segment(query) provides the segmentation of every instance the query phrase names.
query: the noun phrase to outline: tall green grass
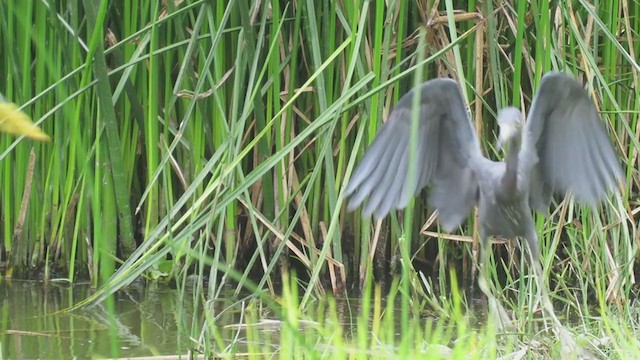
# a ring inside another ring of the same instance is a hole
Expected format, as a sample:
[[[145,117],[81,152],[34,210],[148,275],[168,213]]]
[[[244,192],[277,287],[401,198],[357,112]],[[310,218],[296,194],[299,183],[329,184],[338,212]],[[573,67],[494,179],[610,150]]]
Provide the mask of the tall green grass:
[[[297,269],[300,300],[294,306],[304,310],[327,292],[354,294],[351,289],[370,289],[373,276],[382,281],[400,275],[392,293],[402,305],[402,350],[425,333],[414,326],[420,312],[428,305],[451,317],[452,275],[471,283],[477,248],[473,216],[456,236],[438,233],[436,225],[422,226],[430,215],[419,197],[410,212],[393,214],[380,225],[345,212],[341,192],[356,162],[400,96],[418,80],[447,75],[461,83],[486,153],[497,159],[490,145],[495,139],[495,113],[510,103],[527,109],[542,75],[551,69],[570,72],[583,82],[595,101],[627,172],[623,195],[592,212],[567,199],[537,218],[544,268],[562,314],[579,314],[584,329],[595,316],[608,320],[613,308],[629,317],[629,300],[634,294],[637,245],[640,93],[638,89],[640,35],[640,3],[624,1],[606,3],[529,1],[441,2],[433,9],[430,2],[240,1],[55,1],[0,2],[0,39],[2,46],[0,91],[30,114],[54,140],[48,145],[1,137],[2,215],[0,257],[6,274],[72,282],[84,277],[101,286],[90,302],[98,302],[138,278],[171,280],[180,286],[190,274],[209,280],[199,291],[204,298],[216,298],[228,284],[238,293],[247,286],[266,298],[279,295],[283,273]],[[497,245],[495,278],[504,290],[502,298],[521,320],[518,325],[523,332],[537,331],[537,306],[527,268],[512,245]],[[33,147],[36,157],[33,188],[23,224],[18,224],[29,154]],[[614,319],[601,329],[620,348],[637,350],[640,346]],[[374,340],[366,330],[356,342],[362,347]],[[218,352],[226,340],[205,335]],[[21,238],[12,238],[15,227],[23,226]],[[366,314],[381,310],[368,305],[363,306]],[[417,273],[411,263],[428,264]]]

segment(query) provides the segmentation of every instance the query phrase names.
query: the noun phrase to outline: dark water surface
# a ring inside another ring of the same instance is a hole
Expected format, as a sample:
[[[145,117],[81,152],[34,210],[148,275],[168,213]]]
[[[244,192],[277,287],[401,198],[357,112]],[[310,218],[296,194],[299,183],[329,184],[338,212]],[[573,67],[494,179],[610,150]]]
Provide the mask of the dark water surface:
[[[233,294],[233,289],[223,289],[219,300],[205,301],[205,296],[200,294],[197,301],[193,290],[182,291],[163,286],[136,283],[114,294],[113,310],[109,310],[106,304],[70,311],[62,311],[90,296],[94,290],[88,285],[74,285],[44,284],[40,282],[8,281],[0,278],[0,359],[67,359],[156,357],[162,356],[166,359],[183,358],[193,349],[201,349],[205,341],[200,336],[205,319],[204,313],[209,315],[208,320],[216,329],[223,348],[215,351],[225,353],[247,353],[249,342],[262,350],[276,354],[280,345],[280,330],[283,325],[276,313],[259,300],[238,300],[239,296]],[[360,303],[359,299],[342,299],[336,301],[336,314],[347,339],[355,329]],[[254,334],[259,334],[251,340],[247,335],[246,322],[251,322]],[[300,327],[312,326],[303,321]],[[320,308],[328,311],[326,304]],[[247,317],[249,313],[253,313],[251,320]]]
[[[262,350],[276,354],[280,345],[280,326],[279,315],[259,301],[238,301],[232,290],[218,295],[223,300],[207,301],[202,293],[196,301],[194,291],[181,291],[164,286],[150,285],[139,282],[114,294],[113,309],[109,310],[105,303],[100,305],[68,312],[61,311],[89,297],[94,290],[89,285],[74,285],[44,284],[39,282],[9,281],[0,279],[0,358],[19,359],[43,358],[47,359],[151,357],[185,355],[193,348],[201,349],[205,341],[199,338],[205,322],[215,326],[223,348],[215,350],[225,353],[243,353],[249,350],[249,343],[256,345]],[[334,315],[329,314],[329,307],[325,304],[314,303],[309,314],[320,323],[328,321],[338,323],[346,340],[356,336],[356,318],[361,312],[361,301],[357,298],[336,299]],[[246,322],[250,322],[257,337],[246,336]],[[481,309],[485,306],[472,300],[471,307],[479,307],[479,319],[485,318]],[[400,315],[395,317],[396,329],[400,328]],[[207,306],[208,322],[205,321],[203,303]],[[309,323],[300,325],[313,327],[316,320]],[[436,314],[424,314],[428,317],[437,318]],[[246,316],[252,313],[251,320]],[[386,307],[384,299],[382,306]]]
[[[87,285],[64,286],[34,282],[0,280],[0,354],[2,358],[17,359],[43,358],[47,359],[104,358],[186,354],[191,343],[185,329],[189,329],[192,318],[177,309],[193,309],[188,299],[179,299],[179,291],[166,288],[155,288],[142,285],[130,287],[117,293],[114,298],[114,311],[110,313],[104,305],[71,312],[56,313],[87,297],[93,290]]]

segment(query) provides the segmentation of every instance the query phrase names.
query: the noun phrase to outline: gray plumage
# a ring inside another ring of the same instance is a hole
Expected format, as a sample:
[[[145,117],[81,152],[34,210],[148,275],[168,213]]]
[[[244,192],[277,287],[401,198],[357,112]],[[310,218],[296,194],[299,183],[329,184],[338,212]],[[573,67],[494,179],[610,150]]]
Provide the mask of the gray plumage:
[[[414,187],[406,188],[407,181],[413,90],[402,97],[357,167],[345,191],[345,195],[351,196],[347,210],[353,210],[368,198],[362,215],[374,214],[377,219],[386,216],[390,210],[404,208],[410,199],[424,187],[429,186],[428,206],[438,210],[439,223],[447,231],[451,231],[462,223],[475,205],[479,207],[479,225],[481,238],[485,239],[489,236],[524,237],[531,246],[532,253],[537,254],[537,241],[531,208],[545,212],[553,194],[572,193],[578,201],[595,205],[624,178],[612,145],[592,101],[582,86],[576,80],[562,73],[548,73],[543,78],[524,127],[521,114],[516,108],[504,108],[497,117],[500,130],[498,145],[508,145],[506,162],[491,161],[482,155],[479,143],[459,87],[454,80],[444,78],[427,81],[420,86],[420,102],[417,146],[415,150]]]
[[[429,187],[428,205],[438,211],[438,221],[447,232],[462,224],[473,206],[478,206],[481,249],[479,287],[487,297],[491,315],[497,316],[500,328],[509,327],[511,319],[489,287],[487,270],[489,237],[523,238],[527,241],[542,307],[555,323],[554,331],[567,353],[584,352],[556,316],[547,289],[542,280],[543,274],[539,258],[538,241],[531,209],[547,211],[552,194],[572,193],[578,201],[594,205],[623,181],[623,174],[612,145],[588,94],[578,82],[563,73],[549,73],[543,77],[524,126],[521,113],[513,107],[500,110],[497,121],[500,127],[498,147],[506,146],[506,162],[492,161],[483,156],[462,95],[457,83],[450,79],[434,79],[421,84],[417,141],[414,157],[413,186],[407,188],[413,90],[402,97],[357,167],[344,193],[351,197],[347,210],[353,210],[367,199],[363,214],[383,218],[392,209],[401,209],[425,186]]]

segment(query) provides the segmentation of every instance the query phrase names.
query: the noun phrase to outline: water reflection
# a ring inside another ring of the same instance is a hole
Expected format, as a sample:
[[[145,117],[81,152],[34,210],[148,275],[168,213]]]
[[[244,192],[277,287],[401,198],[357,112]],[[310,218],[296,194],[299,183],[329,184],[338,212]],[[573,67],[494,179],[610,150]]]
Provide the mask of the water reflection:
[[[93,290],[87,285],[62,286],[32,282],[0,280],[0,353],[3,358],[20,359],[45,358],[73,358],[153,356],[179,354],[186,354],[190,345],[188,333],[192,318],[185,311],[192,308],[190,303],[194,300],[180,298],[178,291],[141,285],[135,285],[115,294],[112,312],[104,305],[67,313],[58,312],[87,297]]]
[[[282,309],[276,311],[250,294],[234,295],[233,288],[223,289],[216,300],[208,300],[203,291],[177,290],[138,282],[114,294],[113,310],[107,303],[67,313],[61,311],[89,296],[93,290],[87,285],[65,286],[33,282],[7,281],[0,279],[0,354],[2,358],[20,359],[43,358],[109,358],[166,356],[185,355],[194,349],[219,356],[255,352],[266,354],[278,354],[282,345],[282,335],[291,329],[289,324],[282,323]],[[357,341],[357,319],[363,312],[361,299],[340,298],[331,303],[320,298],[305,309],[304,314],[297,320],[298,328],[292,332],[309,339],[318,339],[339,330],[346,341]],[[397,335],[400,328],[399,304],[388,305],[384,297],[379,305],[383,311],[395,314],[385,331]],[[421,313],[422,320],[437,321],[438,314],[426,310],[432,308],[428,306]],[[373,327],[372,319],[368,319],[367,330]],[[370,307],[365,313],[373,315]]]

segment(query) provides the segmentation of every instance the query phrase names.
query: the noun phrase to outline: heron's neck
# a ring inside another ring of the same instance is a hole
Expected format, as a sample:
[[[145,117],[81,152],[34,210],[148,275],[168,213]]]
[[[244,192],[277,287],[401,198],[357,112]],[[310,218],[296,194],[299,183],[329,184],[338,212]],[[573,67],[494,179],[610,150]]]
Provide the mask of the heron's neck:
[[[509,147],[506,159],[506,170],[501,181],[502,183],[503,194],[508,197],[516,195],[518,194],[517,187],[518,170],[519,160],[519,153],[521,145],[521,131],[518,131],[512,138],[509,143]]]

